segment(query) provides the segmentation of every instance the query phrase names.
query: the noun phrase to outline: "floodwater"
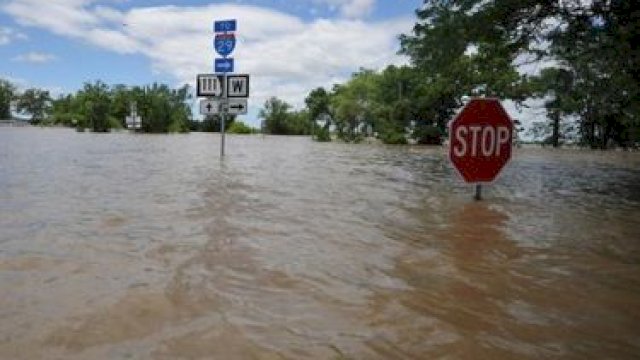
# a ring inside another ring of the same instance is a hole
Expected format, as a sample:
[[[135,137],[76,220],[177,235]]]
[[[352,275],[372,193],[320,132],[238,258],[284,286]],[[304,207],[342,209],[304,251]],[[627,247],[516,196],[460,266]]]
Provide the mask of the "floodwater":
[[[315,143],[304,137],[228,136],[227,158],[219,159],[219,137],[214,134],[154,135],[77,133],[68,129],[0,128],[0,359],[413,359],[640,358],[640,153],[520,149],[496,183],[484,188],[485,201],[472,202],[473,188],[463,184],[449,164],[445,148]]]

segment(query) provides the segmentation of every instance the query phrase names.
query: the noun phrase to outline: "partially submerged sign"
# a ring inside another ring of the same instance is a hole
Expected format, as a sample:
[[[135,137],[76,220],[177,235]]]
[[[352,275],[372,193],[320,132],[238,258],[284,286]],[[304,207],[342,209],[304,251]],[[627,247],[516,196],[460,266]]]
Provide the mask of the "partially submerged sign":
[[[450,148],[449,155],[452,163],[466,182],[473,183],[492,182],[510,159],[512,150],[513,122],[497,99],[476,98],[471,100],[452,122],[450,126]]]

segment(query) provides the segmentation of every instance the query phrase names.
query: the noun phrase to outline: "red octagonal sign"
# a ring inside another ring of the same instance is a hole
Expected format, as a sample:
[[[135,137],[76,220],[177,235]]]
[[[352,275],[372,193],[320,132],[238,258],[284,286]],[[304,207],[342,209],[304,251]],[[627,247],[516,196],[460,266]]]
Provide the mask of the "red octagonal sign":
[[[510,159],[512,148],[513,126],[512,121],[500,103],[497,99],[486,99],[472,99],[451,123],[450,128],[450,148],[449,155],[452,162],[466,182],[492,182]]]

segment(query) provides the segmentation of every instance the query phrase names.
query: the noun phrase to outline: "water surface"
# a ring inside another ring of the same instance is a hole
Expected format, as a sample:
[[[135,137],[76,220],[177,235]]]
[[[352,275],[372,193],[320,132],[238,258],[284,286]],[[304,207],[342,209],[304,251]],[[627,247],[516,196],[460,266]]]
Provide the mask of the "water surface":
[[[444,148],[315,143],[304,137],[228,136],[226,159],[219,160],[219,137],[214,134],[154,135],[77,133],[66,129],[0,128],[0,359],[269,359],[598,358],[638,358],[640,349],[640,153],[518,149],[513,160],[495,184],[485,188],[486,201],[472,202],[473,188],[464,184],[449,164]]]

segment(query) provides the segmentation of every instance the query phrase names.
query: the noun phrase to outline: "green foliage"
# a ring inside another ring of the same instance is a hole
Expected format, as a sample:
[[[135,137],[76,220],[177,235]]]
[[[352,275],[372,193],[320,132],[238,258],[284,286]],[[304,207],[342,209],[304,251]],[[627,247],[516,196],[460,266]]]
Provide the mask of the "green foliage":
[[[189,122],[189,128],[191,131],[208,132],[220,132],[221,124],[221,117],[218,115],[208,115],[201,121],[193,121],[193,120]],[[225,132],[227,132],[229,128],[233,126],[236,118],[233,116],[228,115],[225,119]]]
[[[264,103],[264,108],[260,110],[259,115],[265,122],[265,129],[266,133],[278,135],[310,135],[312,127],[308,112],[304,111],[296,112],[292,111],[291,105],[275,97],[271,97]]]
[[[631,1],[595,0],[591,1],[477,0],[426,0],[417,12],[418,20],[412,33],[400,36],[401,53],[411,58],[411,66],[390,66],[380,72],[363,69],[353,75],[347,83],[335,85],[330,93],[320,87],[309,93],[305,101],[311,120],[315,121],[321,114],[330,119],[330,126],[315,131],[325,139],[330,128],[344,141],[355,142],[362,138],[364,129],[372,128],[383,142],[402,143],[409,124],[416,124],[412,136],[419,144],[440,144],[447,133],[447,124],[469,97],[494,97],[513,100],[518,106],[531,97],[544,98],[549,122],[536,124],[534,131],[552,145],[558,146],[577,132],[581,143],[592,147],[605,148],[612,142],[626,147],[640,141],[640,83],[637,70],[640,66],[640,48],[636,45],[640,36],[640,8]],[[519,73],[517,66],[525,62],[531,64],[551,60],[557,67],[545,69],[537,76],[529,76]],[[576,127],[569,119],[577,119]]]
[[[115,130],[123,129],[123,125],[121,123],[118,119],[112,116],[109,116],[107,120],[108,121],[108,125],[110,129],[117,129]]]
[[[404,133],[388,131],[386,132],[382,132],[379,137],[382,142],[386,144],[407,144],[407,140],[405,135],[404,134]]]
[[[50,107],[50,97],[48,91],[32,88],[30,88],[17,97],[16,111],[21,112],[25,112],[30,114],[31,118],[30,122],[33,124],[38,124],[42,123]]]
[[[307,107],[310,119],[314,121],[318,119],[323,115],[332,116],[332,112],[330,104],[331,100],[330,95],[324,88],[320,87],[311,91],[305,99],[305,103]]]
[[[323,127],[318,127],[315,129],[314,138],[316,141],[323,142],[329,142],[333,139],[331,139],[331,134],[327,126]]]
[[[109,118],[109,114],[111,102],[108,91],[108,86],[102,82],[98,81],[93,84],[89,83],[85,83],[83,89],[78,92],[76,96],[80,104],[80,113],[83,119],[84,120],[79,123],[89,128],[94,132],[108,132],[110,128]]]
[[[8,81],[0,78],[0,119],[7,119],[11,118],[10,106],[11,102],[14,98],[16,89],[14,85]]]
[[[228,131],[229,133],[238,134],[250,134],[255,132],[254,129],[253,129],[244,123],[240,121],[235,121],[229,126]]]
[[[311,124],[314,140],[322,142],[331,142],[331,134],[329,130],[333,119],[334,118],[331,103],[331,94],[327,92],[324,88],[320,87],[311,91],[305,99],[309,120]]]
[[[453,111],[461,106],[464,96],[490,96],[513,100],[519,103],[532,96],[549,99],[545,105],[549,119],[550,141],[556,147],[562,138],[563,120],[570,116],[577,117],[580,137],[583,143],[592,147],[606,148],[611,142],[626,146],[638,140],[636,129],[640,128],[640,85],[637,74],[640,63],[640,49],[635,45],[640,37],[640,8],[632,1],[595,0],[586,2],[575,1],[493,0],[426,0],[417,13],[419,19],[412,34],[400,36],[402,53],[409,56],[421,79],[416,91],[416,96],[424,110],[422,118],[435,119],[435,125],[444,132],[443,119],[450,119]],[[556,68],[543,71],[538,77],[530,78],[518,73],[514,65],[524,59],[533,64],[542,60],[554,60]]]
[[[171,89],[165,85],[158,84],[142,87],[137,86],[129,88],[124,85],[116,85],[111,87],[100,81],[93,83],[85,83],[82,89],[74,94],[69,94],[52,101],[50,123],[58,125],[75,126],[80,129],[89,128],[95,132],[106,132],[112,129],[120,129],[126,126],[125,119],[130,113],[132,104],[136,105],[138,115],[142,117],[142,131],[159,133],[170,132],[185,132],[190,130],[191,110],[188,103],[190,97],[187,85],[177,89]]]
[[[420,125],[413,131],[412,136],[419,144],[432,145],[440,145],[442,142],[442,137],[443,135],[441,131],[437,126],[429,125]]]

